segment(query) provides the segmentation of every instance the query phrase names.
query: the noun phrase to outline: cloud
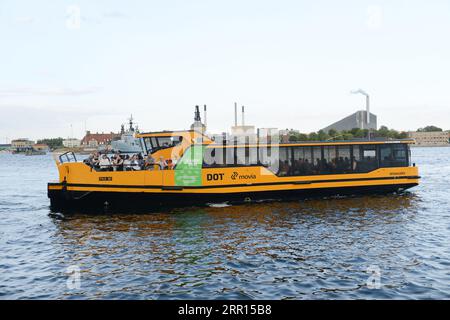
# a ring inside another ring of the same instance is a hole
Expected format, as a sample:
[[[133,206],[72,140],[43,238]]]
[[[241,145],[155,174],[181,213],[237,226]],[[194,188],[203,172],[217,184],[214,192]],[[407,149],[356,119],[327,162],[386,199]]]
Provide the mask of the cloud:
[[[23,16],[21,17],[17,17],[14,19],[16,23],[21,24],[32,24],[36,21],[35,18],[27,16]]]
[[[36,140],[45,137],[67,137],[70,133],[71,124],[74,129],[74,135],[79,138],[83,137],[85,124],[93,131],[104,132],[119,131],[120,125],[125,118],[123,110],[106,112],[101,108],[93,106],[79,105],[26,105],[2,103],[0,100],[0,110],[2,114],[0,118],[0,141],[6,137],[12,138],[25,137]]]
[[[92,94],[99,92],[102,89],[98,87],[90,87],[74,89],[68,88],[37,88],[24,87],[20,88],[0,88],[0,96],[4,97],[13,96],[76,96]]]
[[[122,19],[128,18],[129,17],[125,14],[121,12],[117,11],[110,11],[112,12],[107,12],[103,14],[103,17],[107,18]]]

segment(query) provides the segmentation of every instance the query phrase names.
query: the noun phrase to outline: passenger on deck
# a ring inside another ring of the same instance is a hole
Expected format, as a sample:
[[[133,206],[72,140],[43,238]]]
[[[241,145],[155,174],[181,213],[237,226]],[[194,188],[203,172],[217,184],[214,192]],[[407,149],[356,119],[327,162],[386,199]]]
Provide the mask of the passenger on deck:
[[[131,160],[129,156],[130,155],[126,155],[124,156],[123,165],[124,171],[130,171],[132,170],[131,165]]]
[[[294,160],[293,169],[292,171],[293,175],[301,175],[301,168],[303,164],[303,160],[301,159],[297,159],[299,160]]]
[[[110,160],[105,153],[104,153],[99,162],[101,172],[102,171],[109,171],[110,169],[111,164]]]
[[[116,171],[123,171],[123,160],[120,154],[116,154],[116,155],[113,161],[113,170]]]
[[[131,159],[131,166],[133,171],[137,171],[141,170],[141,167],[140,162],[138,158],[138,155],[133,155],[133,157]]]
[[[313,173],[313,168],[312,163],[310,163],[308,159],[305,159],[304,164],[304,171],[305,175],[309,175]]]
[[[169,170],[173,170],[174,166],[173,164],[173,160],[172,159],[168,159],[167,162],[167,169]]]
[[[358,162],[354,156],[353,156],[351,161],[352,163],[352,170],[356,172],[359,170],[357,170],[358,168]]]
[[[99,156],[98,152],[94,152],[96,153],[91,153],[88,159],[86,159],[88,164],[89,165],[93,168],[94,168],[98,169],[99,163]]]
[[[150,155],[148,155],[144,162],[144,170],[148,170],[153,171],[155,167],[155,162],[154,158]]]
[[[84,163],[90,166],[93,166],[94,154],[95,153],[90,153],[90,154],[87,158],[83,160],[83,164]]]
[[[290,168],[288,160],[283,160],[285,161],[280,161],[280,166],[279,175],[282,176],[287,176]]]
[[[158,162],[160,170],[165,170],[167,167],[167,163],[164,158],[164,157],[161,156],[159,162]]]
[[[317,158],[316,160],[316,164],[314,166],[314,173],[318,174],[319,173],[322,171],[322,162],[320,158]]]

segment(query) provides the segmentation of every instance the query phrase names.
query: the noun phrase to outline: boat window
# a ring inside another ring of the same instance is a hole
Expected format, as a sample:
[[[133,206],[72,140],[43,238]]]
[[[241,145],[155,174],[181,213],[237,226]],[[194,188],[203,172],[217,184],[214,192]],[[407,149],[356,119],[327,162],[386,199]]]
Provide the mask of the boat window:
[[[241,147],[237,147],[235,153],[236,151],[236,164],[239,165],[247,165],[247,158],[246,149],[248,148]]]
[[[352,167],[352,171],[357,172],[357,165],[361,160],[361,150],[359,145],[353,145],[352,148]]]
[[[379,157],[381,167],[387,167],[408,166],[408,149],[407,145],[399,144],[381,145],[380,148],[376,145],[300,146],[282,146],[275,150],[269,148],[243,147],[231,146],[227,147],[221,146],[213,148],[205,148],[203,163],[203,167],[208,168],[258,165],[268,167],[274,165],[271,161],[275,160],[278,166],[274,171],[279,176],[297,176],[314,175],[360,173],[364,173],[376,170],[379,166]]]
[[[312,147],[313,167],[313,174],[319,174],[324,171],[323,167],[322,152],[322,148],[319,146],[314,146],[316,147]]]
[[[264,146],[258,149],[258,164],[266,167],[270,167],[271,165],[272,149],[273,148]]]
[[[340,174],[345,173],[350,173],[352,170],[351,163],[350,158],[351,160],[351,146],[338,146],[337,148],[336,159],[337,157],[336,164],[336,173]]]
[[[156,138],[155,137],[151,137],[151,142],[152,148],[158,148],[159,146]]]
[[[149,153],[152,149],[156,148],[153,145],[153,143],[151,139],[152,138],[146,137],[144,139],[144,143],[147,153]]]
[[[389,145],[380,145],[380,167],[403,167],[408,166],[408,158],[407,153],[408,155],[407,145],[401,144],[393,144]]]
[[[244,165],[249,166],[258,164],[258,149],[255,147],[237,147],[236,149],[237,163],[239,165]]]
[[[170,136],[168,137],[148,137],[144,138],[145,145],[148,152],[152,153],[157,151],[161,149],[173,147],[179,145],[182,141],[182,137],[180,136]]]
[[[324,173],[329,174],[336,173],[337,169],[337,147],[335,146],[324,146],[324,158],[321,173]]]
[[[296,176],[301,175],[309,175],[313,174],[312,159],[311,147],[293,147],[293,167],[292,174]]]
[[[291,160],[292,160],[291,155],[291,148],[287,147],[280,147],[279,150],[279,157],[278,176],[287,176],[291,175],[291,169],[292,165]]]
[[[338,146],[323,146],[281,147],[280,152],[278,176],[294,176],[313,175],[336,174],[344,174],[354,172],[368,172],[377,169],[378,164],[377,149],[375,145],[362,146],[356,145],[340,145]]]
[[[374,170],[378,168],[377,149],[376,145],[361,145],[360,148],[360,160],[356,162],[356,164],[355,171],[359,173],[369,172]]]
[[[226,151],[224,148],[205,148],[205,151],[203,159],[203,167],[222,167],[226,165],[225,159],[225,155]]]
[[[157,137],[158,145],[158,146],[162,148],[166,148],[173,147],[181,143],[182,139],[182,137],[180,136],[170,136],[168,137]]]
[[[226,148],[222,147],[215,148],[206,148],[204,156],[203,167],[211,168],[215,167],[238,166],[245,166],[258,165],[258,156],[256,147],[230,147]]]
[[[257,165],[258,163],[258,148],[254,147],[251,147],[247,148],[248,152],[247,157],[248,157],[249,165]]]

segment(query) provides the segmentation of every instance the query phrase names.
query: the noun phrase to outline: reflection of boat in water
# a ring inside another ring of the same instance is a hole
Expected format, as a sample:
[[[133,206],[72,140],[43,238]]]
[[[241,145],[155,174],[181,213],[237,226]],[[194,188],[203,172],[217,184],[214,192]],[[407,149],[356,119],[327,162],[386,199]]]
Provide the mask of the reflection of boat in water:
[[[118,140],[112,140],[111,145],[112,150],[122,153],[137,153],[142,152],[141,144],[139,139],[135,137],[135,134],[138,133],[138,129],[133,126],[133,120],[132,115],[129,120],[129,127],[126,131],[123,124],[121,130],[121,138]]]
[[[62,155],[57,162],[59,173],[59,182],[48,184],[48,195],[54,208],[82,205],[95,208],[136,206],[152,208],[166,205],[173,206],[219,202],[243,203],[264,200],[286,200],[341,195],[398,192],[415,186],[419,184],[418,168],[410,164],[409,144],[415,142],[409,139],[392,141],[374,140],[281,143],[259,136],[255,142],[224,139],[213,139],[200,130],[193,130],[140,133],[135,136],[141,140],[144,155],[156,161],[145,167],[131,171],[98,170],[87,164],[63,158],[68,155]],[[172,166],[160,166],[158,160],[172,162]],[[200,119],[197,109],[196,122]]]

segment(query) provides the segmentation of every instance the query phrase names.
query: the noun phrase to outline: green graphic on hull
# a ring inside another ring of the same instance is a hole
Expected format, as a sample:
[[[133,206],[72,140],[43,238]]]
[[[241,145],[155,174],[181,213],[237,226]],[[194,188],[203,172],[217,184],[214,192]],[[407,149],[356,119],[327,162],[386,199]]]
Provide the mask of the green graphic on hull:
[[[180,161],[177,165],[175,169],[175,186],[202,186],[202,168],[203,158],[204,146],[200,145],[194,145],[189,148],[184,154]]]

